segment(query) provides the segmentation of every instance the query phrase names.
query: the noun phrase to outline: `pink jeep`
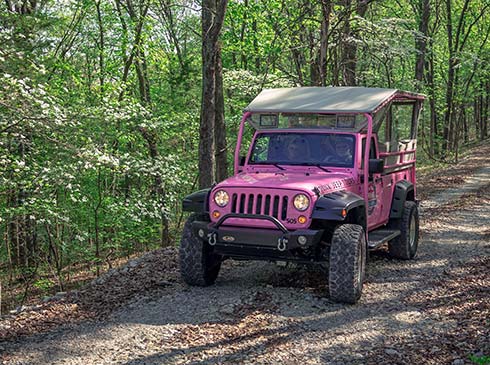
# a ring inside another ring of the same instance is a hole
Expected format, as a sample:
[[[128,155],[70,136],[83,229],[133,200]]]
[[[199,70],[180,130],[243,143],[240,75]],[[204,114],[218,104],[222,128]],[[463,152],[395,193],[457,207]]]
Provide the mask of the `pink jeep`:
[[[354,303],[360,298],[364,279],[367,252],[387,243],[390,255],[399,259],[412,259],[418,250],[419,220],[416,198],[416,183],[415,162],[417,122],[424,99],[422,95],[389,89],[354,87],[301,87],[263,90],[246,108],[240,127],[235,154],[234,175],[212,187],[189,195],[183,201],[183,210],[194,212],[185,224],[180,249],[181,277],[190,285],[206,286],[214,283],[223,260],[228,258],[254,260],[285,261],[313,264],[328,264],[329,296],[336,301]],[[241,156],[243,135],[247,126],[253,127],[253,137],[246,156]]]

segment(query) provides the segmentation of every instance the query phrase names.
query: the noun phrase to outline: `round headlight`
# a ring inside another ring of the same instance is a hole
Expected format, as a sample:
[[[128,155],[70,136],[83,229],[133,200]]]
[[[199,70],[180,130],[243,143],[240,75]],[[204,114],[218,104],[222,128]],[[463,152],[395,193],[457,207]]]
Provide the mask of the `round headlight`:
[[[304,211],[307,209],[308,209],[310,202],[308,197],[304,194],[299,194],[295,196],[293,203],[295,208],[300,211]]]
[[[226,191],[222,190],[218,190],[214,195],[214,200],[216,204],[220,207],[223,207],[227,205],[229,201],[229,195]]]

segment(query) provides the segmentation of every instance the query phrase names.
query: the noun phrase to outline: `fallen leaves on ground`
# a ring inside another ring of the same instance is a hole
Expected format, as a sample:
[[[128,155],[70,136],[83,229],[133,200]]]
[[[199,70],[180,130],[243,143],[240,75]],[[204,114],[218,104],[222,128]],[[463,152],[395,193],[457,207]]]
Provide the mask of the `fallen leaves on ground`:
[[[446,269],[443,276],[435,279],[423,290],[415,293],[406,299],[407,303],[419,309],[424,315],[425,320],[430,320],[434,322],[433,330],[422,333],[416,333],[410,337],[405,336],[401,338],[391,337],[381,346],[370,352],[366,360],[368,364],[448,364],[467,363],[472,355],[477,357],[490,354],[490,257],[484,256],[470,261],[460,266]],[[445,322],[454,323],[449,327],[438,330],[437,325],[443,318]]]
[[[178,281],[178,264],[176,248],[165,248],[150,252],[139,258],[129,261],[125,266],[110,270],[80,290],[70,292],[62,296],[56,296],[37,305],[33,305],[26,308],[19,313],[10,314],[0,319],[0,341],[8,341],[50,330],[61,325],[102,318],[125,304],[134,298],[141,296],[154,290],[158,290],[175,285]]]

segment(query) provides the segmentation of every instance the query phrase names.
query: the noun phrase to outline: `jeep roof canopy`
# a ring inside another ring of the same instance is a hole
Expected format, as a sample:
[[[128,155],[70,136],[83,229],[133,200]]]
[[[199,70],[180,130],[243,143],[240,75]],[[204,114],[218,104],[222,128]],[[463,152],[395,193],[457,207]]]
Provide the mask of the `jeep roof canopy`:
[[[336,113],[374,113],[387,103],[393,100],[400,101],[412,101],[424,99],[423,95],[392,89],[357,87],[296,87],[292,88],[264,89],[245,109],[245,112],[256,113]]]

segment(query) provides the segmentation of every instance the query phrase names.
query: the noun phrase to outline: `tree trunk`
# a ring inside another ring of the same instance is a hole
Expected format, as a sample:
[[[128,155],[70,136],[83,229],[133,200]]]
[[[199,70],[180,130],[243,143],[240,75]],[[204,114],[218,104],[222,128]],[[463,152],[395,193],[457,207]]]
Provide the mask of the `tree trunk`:
[[[467,118],[466,112],[466,108],[462,108],[461,112],[462,114],[463,132],[463,138],[465,143],[468,143],[469,141],[469,134]]]
[[[214,181],[214,138],[217,109],[219,102],[216,97],[222,94],[222,90],[217,93],[217,67],[219,47],[218,41],[223,23],[226,10],[227,0],[204,0],[202,8],[202,94],[199,149],[199,188],[206,188],[211,186]],[[218,78],[218,84],[221,78],[221,74]],[[220,165],[220,171],[222,171],[223,165]]]
[[[257,22],[254,18],[252,25],[253,43],[254,52],[255,56],[255,72],[260,74],[261,70],[261,58],[259,57],[260,53],[259,50],[259,46],[257,37],[258,31],[257,26]]]
[[[456,63],[454,52],[453,42],[452,21],[451,17],[452,15],[451,4],[452,0],[446,0],[446,5],[447,37],[449,54],[448,67],[448,72],[446,92],[446,108],[444,116],[444,123],[443,140],[442,151],[445,155],[448,149],[450,133],[452,118],[453,100],[454,78],[455,71],[454,70]]]
[[[105,69],[104,62],[104,50],[105,46],[104,33],[101,8],[101,1],[99,0],[95,2],[97,14],[97,22],[99,30],[99,42],[98,46],[99,52],[99,78],[100,90],[101,98],[104,94],[104,81],[105,83],[104,76]]]
[[[247,71],[248,67],[248,60],[247,53],[248,53],[244,48],[244,44],[245,34],[247,31],[247,17],[249,10],[248,8],[249,6],[248,0],[244,0],[243,3],[245,9],[244,9],[241,27],[240,31],[240,35],[239,39],[240,43],[240,50],[241,68]]]
[[[136,54],[136,58],[134,64],[137,76],[139,89],[140,99],[143,105],[151,105],[150,87],[148,79],[146,61],[146,57],[142,52],[138,50]]]
[[[345,19],[344,20],[341,39],[341,64],[343,76],[343,84],[346,86],[356,86],[357,84],[356,72],[357,64],[357,48],[356,37],[357,29],[352,29],[351,22],[351,16],[354,12],[359,16],[363,18],[367,10],[368,1],[364,0],[356,0],[355,4],[352,3],[353,0],[343,0],[344,14]]]
[[[322,18],[320,36],[320,40],[319,61],[318,63],[320,79],[320,86],[326,86],[327,58],[328,45],[328,41],[330,22],[330,17],[332,8],[332,4],[330,0],[321,0],[322,14]]]
[[[425,65],[426,64],[425,59],[427,44],[428,30],[430,10],[430,0],[420,0],[418,5],[419,15],[419,20],[418,33],[416,37],[416,54],[415,75],[415,79],[418,81],[416,87],[417,91],[421,90],[423,84]]]
[[[199,150],[199,186],[201,189],[210,187],[214,181],[214,141],[213,136],[216,111],[215,98],[215,46],[213,38],[206,34],[211,31],[212,23],[212,12],[216,10],[213,6],[210,10],[209,6],[216,4],[214,0],[203,1],[203,14],[202,63],[202,95]]]
[[[437,121],[437,115],[435,101],[435,93],[434,68],[434,60],[433,53],[431,52],[428,59],[427,64],[427,82],[429,90],[430,121],[429,150],[430,156],[435,156],[438,152],[438,145],[436,139],[438,134]],[[429,47],[432,49],[432,39]]]
[[[473,113],[475,125],[475,135],[477,140],[480,139],[480,129],[481,125],[480,110],[480,106],[479,99],[480,101],[480,96],[475,96],[473,102]]]
[[[291,53],[292,53],[293,62],[296,73],[296,83],[300,86],[304,86],[304,82],[302,68],[303,63],[302,60],[302,56],[301,51],[295,48],[296,49],[292,49]]]
[[[488,120],[489,116],[490,100],[490,80],[486,80],[486,95],[483,107],[482,117],[483,121],[481,130],[482,140],[487,138],[488,134]]]
[[[341,48],[341,66],[344,86],[356,86],[355,69],[355,50],[356,50],[351,38],[351,27],[350,20],[352,9],[352,0],[342,0],[343,10],[343,15],[344,19],[341,37],[340,50]]]

